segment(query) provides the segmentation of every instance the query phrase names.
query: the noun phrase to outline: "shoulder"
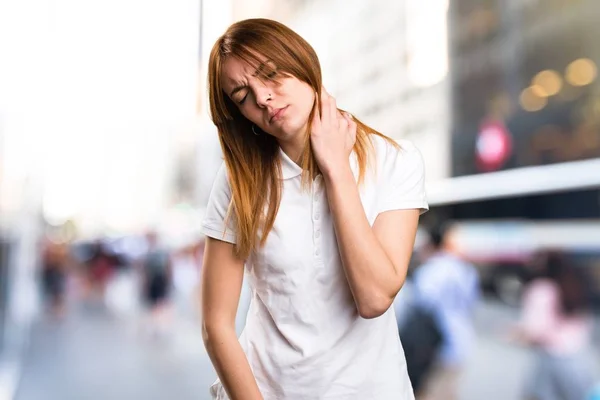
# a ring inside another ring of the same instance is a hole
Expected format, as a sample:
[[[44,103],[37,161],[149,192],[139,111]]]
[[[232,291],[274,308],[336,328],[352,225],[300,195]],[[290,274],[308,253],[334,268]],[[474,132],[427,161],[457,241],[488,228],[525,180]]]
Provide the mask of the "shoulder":
[[[373,146],[375,163],[378,174],[383,174],[382,179],[386,176],[402,174],[404,178],[414,175],[420,176],[424,175],[424,163],[420,150],[409,140],[403,139],[397,140],[389,139],[376,135],[371,135],[371,142]]]
[[[378,165],[394,163],[400,162],[408,164],[420,163],[423,159],[419,150],[410,140],[402,139],[395,140],[390,138],[386,138],[376,135],[371,135],[370,139],[374,150]]]
[[[233,219],[227,220],[231,203],[232,193],[225,163],[223,163],[216,174],[205,211],[203,223],[203,231],[205,235],[232,243],[235,243],[235,225]]]
[[[216,174],[213,182],[212,191],[213,195],[216,195],[218,193],[227,194],[231,194],[231,187],[230,183],[229,176],[225,162],[222,162]]]
[[[229,185],[229,178],[227,169],[226,165],[224,161],[222,161],[215,178],[215,183],[219,182],[223,182]]]
[[[224,161],[218,170],[213,182],[207,206],[207,216],[213,215],[215,210],[219,211],[219,215],[222,217],[228,207],[232,197],[232,191],[226,166]]]

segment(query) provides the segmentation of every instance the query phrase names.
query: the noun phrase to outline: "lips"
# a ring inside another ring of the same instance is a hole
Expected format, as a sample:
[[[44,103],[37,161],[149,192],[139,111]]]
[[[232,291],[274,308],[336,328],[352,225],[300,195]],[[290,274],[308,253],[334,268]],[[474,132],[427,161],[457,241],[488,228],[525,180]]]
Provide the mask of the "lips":
[[[280,108],[274,110],[269,116],[269,123],[271,123],[278,120],[282,115],[285,110],[286,110],[288,106]]]

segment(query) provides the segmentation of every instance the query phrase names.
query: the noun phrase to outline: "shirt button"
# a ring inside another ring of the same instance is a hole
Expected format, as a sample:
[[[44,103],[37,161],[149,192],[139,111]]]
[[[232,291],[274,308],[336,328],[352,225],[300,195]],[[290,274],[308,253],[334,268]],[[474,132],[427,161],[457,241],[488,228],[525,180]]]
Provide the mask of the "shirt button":
[[[318,249],[316,249],[315,252],[315,256],[319,256],[320,253]]]
[[[316,231],[315,233],[315,237],[318,238],[320,237],[320,231]]]
[[[317,212],[314,216],[315,221],[316,220],[319,220],[320,218],[320,214],[318,213]]]

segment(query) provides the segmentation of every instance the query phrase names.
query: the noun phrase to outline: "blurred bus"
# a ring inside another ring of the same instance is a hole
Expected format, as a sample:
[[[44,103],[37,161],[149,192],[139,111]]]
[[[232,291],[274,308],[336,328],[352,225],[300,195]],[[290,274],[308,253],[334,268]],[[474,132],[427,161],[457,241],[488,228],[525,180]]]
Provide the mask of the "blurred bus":
[[[496,295],[507,304],[514,305],[518,304],[523,287],[536,273],[530,266],[531,259],[537,252],[547,249],[561,250],[576,267],[587,268],[595,290],[596,302],[600,303],[600,221],[540,221],[514,220],[510,221],[474,220],[457,222],[457,230],[460,246],[466,257],[478,267],[483,287],[488,292]]]

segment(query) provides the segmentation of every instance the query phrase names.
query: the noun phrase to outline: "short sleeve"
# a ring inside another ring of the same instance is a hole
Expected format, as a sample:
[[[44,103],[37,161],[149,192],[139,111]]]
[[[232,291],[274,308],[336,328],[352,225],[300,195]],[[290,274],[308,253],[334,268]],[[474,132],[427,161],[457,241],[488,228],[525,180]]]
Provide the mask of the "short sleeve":
[[[419,209],[421,214],[427,211],[429,207],[427,202],[425,190],[425,175],[423,158],[419,150],[410,141],[399,141],[400,149],[394,148],[390,143],[385,143],[384,156],[382,168],[381,172],[382,176],[380,182],[378,209],[379,213],[392,210],[409,209]]]
[[[202,226],[202,232],[207,236],[234,244],[236,243],[235,232],[234,216],[232,215],[227,218],[228,211],[231,200],[231,190],[224,162],[218,172],[214,181],[209,198]]]

